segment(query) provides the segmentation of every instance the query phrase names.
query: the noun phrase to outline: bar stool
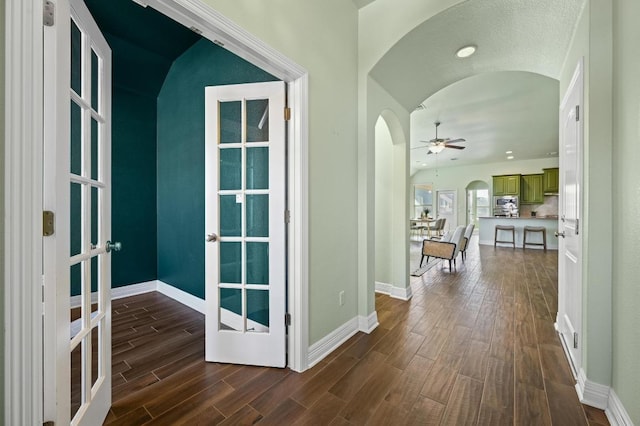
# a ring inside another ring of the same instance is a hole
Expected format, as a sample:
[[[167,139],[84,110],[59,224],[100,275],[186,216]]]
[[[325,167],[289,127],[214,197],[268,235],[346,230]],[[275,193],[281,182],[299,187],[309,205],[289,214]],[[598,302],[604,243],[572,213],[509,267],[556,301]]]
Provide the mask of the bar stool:
[[[515,227],[511,225],[496,225],[495,228],[494,242],[494,246],[495,248],[497,243],[507,243],[512,244],[514,249],[515,249]],[[511,233],[511,241],[503,240],[498,240],[498,231],[510,231]]]
[[[523,243],[523,250],[526,245],[534,245],[543,246],[545,251],[547,250],[546,237],[546,228],[539,226],[524,226]],[[542,235],[542,243],[527,242],[527,237],[528,233],[536,233],[541,231]]]

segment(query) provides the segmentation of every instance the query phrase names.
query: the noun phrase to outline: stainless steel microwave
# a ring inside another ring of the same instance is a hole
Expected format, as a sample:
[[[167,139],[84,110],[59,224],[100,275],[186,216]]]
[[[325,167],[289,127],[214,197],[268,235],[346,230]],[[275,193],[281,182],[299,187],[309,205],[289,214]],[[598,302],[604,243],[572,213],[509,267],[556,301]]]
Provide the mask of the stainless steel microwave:
[[[504,209],[513,208],[519,208],[519,201],[518,196],[494,196],[494,208]]]

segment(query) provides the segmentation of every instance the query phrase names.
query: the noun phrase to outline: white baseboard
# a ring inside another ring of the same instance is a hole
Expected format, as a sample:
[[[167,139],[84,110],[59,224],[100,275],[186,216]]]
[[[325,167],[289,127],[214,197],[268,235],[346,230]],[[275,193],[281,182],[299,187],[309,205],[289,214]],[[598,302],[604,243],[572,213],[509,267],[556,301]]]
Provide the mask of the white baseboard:
[[[377,311],[373,311],[368,317],[360,316],[358,318],[358,323],[359,331],[369,334],[376,329],[379,324],[377,317]]]
[[[311,368],[340,346],[359,331],[359,321],[357,316],[353,318],[320,340],[309,347],[308,354],[308,368]]]
[[[206,308],[206,304],[205,300],[201,299],[186,292],[177,288],[167,284],[161,281],[157,281],[157,291],[205,315]]]
[[[378,293],[389,295],[390,297],[402,300],[407,301],[412,298],[412,291],[410,286],[405,288],[401,288],[393,286],[392,284],[379,282],[375,281],[375,291]]]
[[[608,401],[608,406],[605,410],[606,416],[612,426],[633,426],[634,424],[625,409],[622,403],[613,389],[610,389]]]
[[[580,401],[584,404],[598,408],[603,410],[607,408],[608,404],[609,396],[611,390],[609,386],[596,383],[588,379],[584,370],[580,367],[575,387]]]
[[[111,289],[111,299],[113,300],[140,294],[151,292],[157,290],[157,280],[135,284],[128,285]],[[70,308],[76,308],[81,306],[81,295],[70,297]],[[98,292],[92,292],[91,299],[92,303],[97,303],[98,299]]]

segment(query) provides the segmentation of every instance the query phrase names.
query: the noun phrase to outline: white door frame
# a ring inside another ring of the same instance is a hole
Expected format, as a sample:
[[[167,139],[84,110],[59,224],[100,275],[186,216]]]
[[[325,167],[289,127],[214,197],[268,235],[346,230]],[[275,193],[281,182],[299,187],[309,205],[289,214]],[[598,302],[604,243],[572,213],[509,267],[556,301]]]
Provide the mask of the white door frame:
[[[5,424],[43,424],[42,398],[43,386],[41,261],[42,257],[43,133],[45,129],[43,122],[43,0],[5,0],[5,95],[4,174],[3,178],[5,220],[4,224],[5,347]],[[289,177],[288,199],[291,218],[289,231],[288,304],[292,319],[288,334],[288,367],[298,372],[308,368],[308,161],[308,72],[199,0],[150,0],[149,4],[182,24],[200,29],[204,37],[222,44],[230,51],[288,83],[288,102],[292,112],[288,127]]]

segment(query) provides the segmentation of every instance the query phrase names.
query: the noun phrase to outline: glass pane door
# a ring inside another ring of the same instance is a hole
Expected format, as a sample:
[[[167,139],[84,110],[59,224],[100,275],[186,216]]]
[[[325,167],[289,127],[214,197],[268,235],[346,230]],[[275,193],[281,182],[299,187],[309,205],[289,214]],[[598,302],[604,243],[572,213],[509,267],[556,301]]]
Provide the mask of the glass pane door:
[[[284,107],[284,87],[282,82],[276,82],[207,88],[206,97],[206,158],[206,227],[208,232],[206,249],[207,347],[206,359],[210,361],[265,365],[284,366],[284,305],[285,300],[284,249],[284,193],[285,183],[284,118],[273,111],[282,111]],[[246,350],[253,346],[257,351]]]

